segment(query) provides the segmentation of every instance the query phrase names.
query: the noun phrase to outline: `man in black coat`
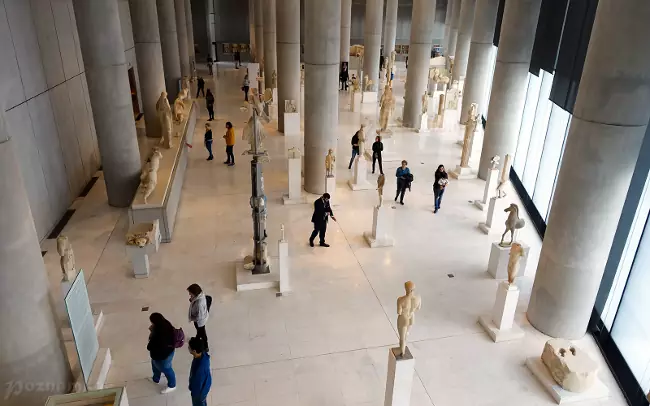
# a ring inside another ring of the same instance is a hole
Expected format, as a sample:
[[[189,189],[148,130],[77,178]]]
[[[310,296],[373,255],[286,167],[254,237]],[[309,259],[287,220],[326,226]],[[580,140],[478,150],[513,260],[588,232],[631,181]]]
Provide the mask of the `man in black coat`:
[[[330,197],[329,193],[324,193],[321,198],[317,199],[314,203],[314,212],[311,220],[314,225],[314,229],[309,240],[310,247],[314,247],[314,240],[317,235],[319,235],[320,241],[320,246],[329,247],[329,245],[325,243],[325,235],[327,227],[328,219],[330,217],[335,221],[336,221],[329,203]]]

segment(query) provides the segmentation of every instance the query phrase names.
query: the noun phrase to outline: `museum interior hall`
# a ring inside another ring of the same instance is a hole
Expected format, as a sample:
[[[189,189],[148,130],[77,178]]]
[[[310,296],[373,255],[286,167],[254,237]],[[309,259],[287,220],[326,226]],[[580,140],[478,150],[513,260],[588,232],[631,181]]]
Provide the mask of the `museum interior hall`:
[[[650,301],[644,289],[650,282],[650,53],[644,51],[650,34],[650,0],[0,0],[0,317],[0,406],[503,406],[649,406],[650,397]]]

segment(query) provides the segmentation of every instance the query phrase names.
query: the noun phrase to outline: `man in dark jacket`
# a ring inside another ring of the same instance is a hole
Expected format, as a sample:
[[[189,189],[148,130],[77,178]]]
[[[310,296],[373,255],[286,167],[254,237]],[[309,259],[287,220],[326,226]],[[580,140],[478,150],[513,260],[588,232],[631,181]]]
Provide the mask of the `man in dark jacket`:
[[[205,96],[205,82],[203,78],[202,77],[198,77],[197,84],[197,91],[196,98],[199,98],[199,95],[202,94]]]
[[[351,140],[352,150],[352,155],[350,160],[348,169],[351,169],[353,163],[356,156],[359,155],[359,131],[357,131],[354,135]]]
[[[380,173],[383,174],[382,159],[383,144],[379,135],[379,130],[377,130],[378,135],[376,136],[375,141],[372,145],[373,156],[372,163],[372,174],[376,173],[375,172],[375,164],[378,160]]]
[[[340,81],[340,90],[344,90],[347,91],[348,89],[349,74],[348,70],[348,66],[346,62],[343,62],[342,69],[340,73],[339,79]]]
[[[336,221],[329,202],[331,196],[327,193],[324,193],[321,198],[317,199],[314,203],[314,212],[311,220],[314,225],[314,229],[309,240],[310,246],[314,248],[314,240],[317,235],[319,235],[320,241],[320,246],[327,247],[331,246],[325,243],[325,236],[329,217]]]
[[[192,406],[207,406],[207,399],[211,386],[212,380],[210,366],[210,357],[206,351],[204,341],[197,337],[192,337],[188,343],[188,349],[193,357],[189,379],[189,388],[192,400]]]

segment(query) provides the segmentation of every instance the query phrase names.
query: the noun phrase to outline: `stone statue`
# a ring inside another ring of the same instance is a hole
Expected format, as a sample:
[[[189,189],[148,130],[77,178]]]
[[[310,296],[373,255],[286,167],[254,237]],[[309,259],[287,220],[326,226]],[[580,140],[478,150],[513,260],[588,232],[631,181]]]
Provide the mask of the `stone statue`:
[[[469,109],[468,119],[465,123],[465,130],[463,146],[461,158],[461,162],[460,166],[464,168],[469,167],[470,151],[475,131],[476,131],[478,116],[477,103],[472,103]]]
[[[500,156],[498,155],[496,155],[492,157],[490,163],[490,170],[497,169],[500,162]]]
[[[508,275],[508,281],[511,286],[514,282],[516,277],[519,271],[519,263],[521,258],[524,257],[524,251],[522,247],[519,243],[514,242],[511,246],[509,255],[508,268],[507,267]]]
[[[380,101],[380,131],[386,131],[390,117],[392,116],[395,106],[395,99],[392,91],[391,82],[388,82],[386,85]]]
[[[428,93],[429,92],[425,91],[422,97],[421,102],[421,112],[422,116],[426,115],[428,112]]]
[[[589,354],[566,340],[562,339],[552,339],[547,341],[541,356],[542,361],[557,384],[561,386],[564,390],[577,393],[584,392],[591,388],[597,379],[597,373],[599,369],[597,362],[593,360]]]
[[[182,101],[188,100],[190,99],[188,91],[188,89],[184,88],[178,93],[177,98],[178,98]]]
[[[281,224],[281,241],[283,242],[287,241],[285,239],[285,228],[284,224]]]
[[[136,246],[143,248],[147,245],[153,243],[155,239],[155,227],[153,223],[142,223],[136,225],[129,229],[129,231],[126,236],[126,244]]]
[[[458,108],[459,96],[459,92],[457,88],[452,88],[448,90],[447,89],[446,104],[447,102],[446,108],[451,110],[455,110]]]
[[[179,94],[183,93],[184,97],[182,99],[182,100],[189,99],[190,97],[190,81],[188,77],[184,76],[181,80],[181,91]]]
[[[184,104],[179,93],[179,96],[175,99],[173,107],[173,116],[174,120],[177,124],[181,123],[184,117]]]
[[[160,166],[160,162],[162,159],[163,155],[160,150],[156,147],[152,148],[152,153],[151,157],[147,160],[147,163],[148,167],[157,172],[158,171]]]
[[[520,218],[519,217],[519,210],[516,204],[513,203],[503,211],[509,214],[505,222],[506,229],[502,235],[501,240],[499,244],[501,246],[507,246],[512,245],[515,239],[515,232],[525,226],[525,220]],[[509,231],[511,237],[509,243],[504,243],[505,236]]]
[[[163,155],[158,148],[154,148],[151,156],[146,162],[141,175],[140,179],[144,202],[146,204],[149,196],[153,193],[157,185],[157,173],[159,169],[160,165],[160,161]]]
[[[60,235],[57,239],[57,251],[60,256],[60,263],[61,269],[63,276],[62,281],[65,282],[73,281],[77,274],[76,269],[74,253],[71,245],[68,238],[64,235]]]
[[[385,183],[385,176],[384,174],[380,174],[377,180],[377,186],[379,201],[379,205],[380,207],[383,203],[383,190]]]
[[[445,94],[443,93],[444,94],[440,94],[439,99],[438,111],[434,122],[434,128],[443,128],[444,124],[445,102]]]
[[[373,82],[369,77],[368,75],[365,75],[364,80],[365,88],[364,86],[364,91],[368,92],[372,91],[373,87]]]
[[[336,159],[332,149],[329,149],[325,159],[326,177],[334,177],[334,172]]]
[[[167,93],[163,91],[156,105],[156,108],[160,122],[161,126],[161,144],[167,147],[167,148],[171,148],[173,127],[172,120],[172,111],[167,97]]]
[[[291,147],[293,148],[289,148],[287,152],[290,159],[297,159],[301,158],[301,151],[296,147]]]
[[[271,76],[271,89],[277,88],[277,75],[276,70],[273,70]]]
[[[510,154],[506,154],[500,177],[497,188],[497,198],[501,198],[506,197],[505,187],[509,184],[509,176],[512,158]]]
[[[301,64],[301,69],[300,73],[301,77],[301,85],[304,85],[305,75],[305,69],[304,64]]]
[[[250,145],[250,149],[244,153],[255,154],[255,148],[257,148],[257,153],[259,154],[266,155],[263,144],[266,137],[266,135],[261,121],[268,123],[270,119],[263,110],[266,103],[254,97],[251,105],[253,110],[251,116],[242,132],[242,139],[246,141]],[[253,123],[257,121],[256,125]]]
[[[353,74],[351,81],[351,85],[352,93],[358,93],[362,90],[361,89],[358,77],[357,79]]]
[[[358,141],[359,157],[363,157],[365,150],[365,143],[366,139],[365,134],[365,124],[361,124],[360,129],[358,132]]]
[[[406,340],[411,326],[414,324],[415,318],[414,319],[415,312],[421,308],[421,298],[414,293],[415,287],[414,283],[410,281],[405,283],[405,286],[406,295],[402,296],[397,299],[397,312],[398,316],[397,323],[399,338],[400,351],[399,355],[403,358],[406,348]]]
[[[264,94],[263,101],[267,104],[271,103],[275,104],[273,98],[273,92],[271,88],[266,88]]]
[[[296,113],[297,111],[296,103],[295,100],[285,100],[285,113]]]

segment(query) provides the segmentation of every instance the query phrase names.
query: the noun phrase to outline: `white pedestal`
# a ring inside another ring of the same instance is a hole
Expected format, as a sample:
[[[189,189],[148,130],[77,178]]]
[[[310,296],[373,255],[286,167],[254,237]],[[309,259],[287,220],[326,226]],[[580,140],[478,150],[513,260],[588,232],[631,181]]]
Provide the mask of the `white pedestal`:
[[[272,91],[272,104],[276,106],[278,105],[278,90],[277,88],[273,88]]]
[[[268,107],[268,113],[271,120],[278,120],[278,108],[277,104],[269,104]]]
[[[330,205],[334,205],[336,201],[335,199],[336,193],[336,178],[334,177],[327,177],[326,175],[325,184],[325,192],[329,194],[330,196]]]
[[[398,357],[394,354],[399,352],[399,348],[393,348],[389,349],[388,366],[384,406],[409,406],[413,384],[414,368],[415,361],[408,347],[406,347],[405,355]]]
[[[505,229],[505,221],[507,217],[504,211],[506,204],[504,199],[499,199],[495,197],[492,197],[489,202],[488,207],[487,217],[485,222],[480,222],[479,227],[485,234],[489,234],[493,230],[495,223],[498,227],[498,225],[503,225],[503,229],[501,232]]]
[[[542,385],[547,392],[551,395],[557,404],[565,404],[606,398],[610,395],[609,390],[605,384],[597,377],[592,387],[587,391],[579,393],[567,391],[557,384],[544,364],[540,357],[530,357],[526,359],[526,365],[529,369]]]
[[[478,321],[495,343],[498,342],[513,340],[523,338],[524,332],[514,321],[519,295],[519,290],[515,285],[511,285],[506,281],[499,284],[495,301],[491,315],[481,316]]]
[[[363,98],[362,93],[358,92],[356,93],[352,93],[351,104],[351,111],[354,112],[359,112],[361,111],[362,99]]]
[[[508,279],[508,275],[507,271],[511,246],[506,246],[504,247],[500,246],[498,242],[492,242],[491,251],[487,271],[494,279],[501,280]],[[525,275],[526,266],[529,255],[530,247],[520,241],[517,242],[522,246],[524,256],[519,259],[519,275]]]
[[[288,158],[288,173],[289,193],[283,195],[283,203],[286,205],[302,204],[306,202],[305,198],[302,194],[302,185],[301,168],[302,158]]]
[[[353,166],[353,179],[348,182],[349,187],[354,191],[363,190],[367,190],[377,188],[367,181],[367,161],[364,156],[360,155],[355,159]]]
[[[256,79],[258,77],[259,73],[259,64],[257,63],[248,63],[247,68],[248,72],[249,84],[250,89],[258,89],[258,83]]]
[[[450,172],[451,177],[460,180],[473,179],[477,178],[477,172],[473,169],[469,167],[462,167],[458,165],[452,172]]]
[[[490,169],[487,178],[484,190],[483,198],[480,200],[475,200],[474,205],[481,210],[484,210],[488,203],[490,199],[496,195],[496,190],[499,173],[499,169]]]
[[[394,244],[393,234],[394,216],[394,211],[390,205],[374,206],[373,217],[373,224],[372,231],[363,233],[366,241],[371,248],[386,247],[393,246]]]
[[[127,254],[133,267],[133,273],[135,278],[148,278],[150,270],[149,253],[154,250],[147,248],[151,245],[147,245],[141,248],[142,247],[131,245],[127,245],[126,248]]]
[[[270,259],[269,267],[271,272],[267,274],[254,274],[249,270],[244,269],[244,260],[236,261],[235,267],[236,277],[236,288],[237,292],[264,289],[279,289],[280,281],[280,277],[278,269],[278,263],[277,259]]]
[[[279,264],[279,272],[280,276],[279,287],[279,296],[283,296],[288,294],[291,290],[290,285],[290,276],[289,274],[290,268],[288,250],[289,245],[287,240],[280,240],[278,244],[279,256],[278,262]]]
[[[376,92],[372,92],[364,91],[362,100],[363,104],[375,103],[375,105],[378,101],[378,93]]]
[[[88,382],[88,390],[99,390],[104,388],[112,360],[110,349],[106,348],[99,348]]]
[[[296,112],[297,113],[284,113],[284,132],[285,136],[300,135],[301,131],[300,120],[300,113]]]
[[[421,117],[419,128],[416,128],[416,132],[426,132],[428,129],[428,114],[422,114]]]

